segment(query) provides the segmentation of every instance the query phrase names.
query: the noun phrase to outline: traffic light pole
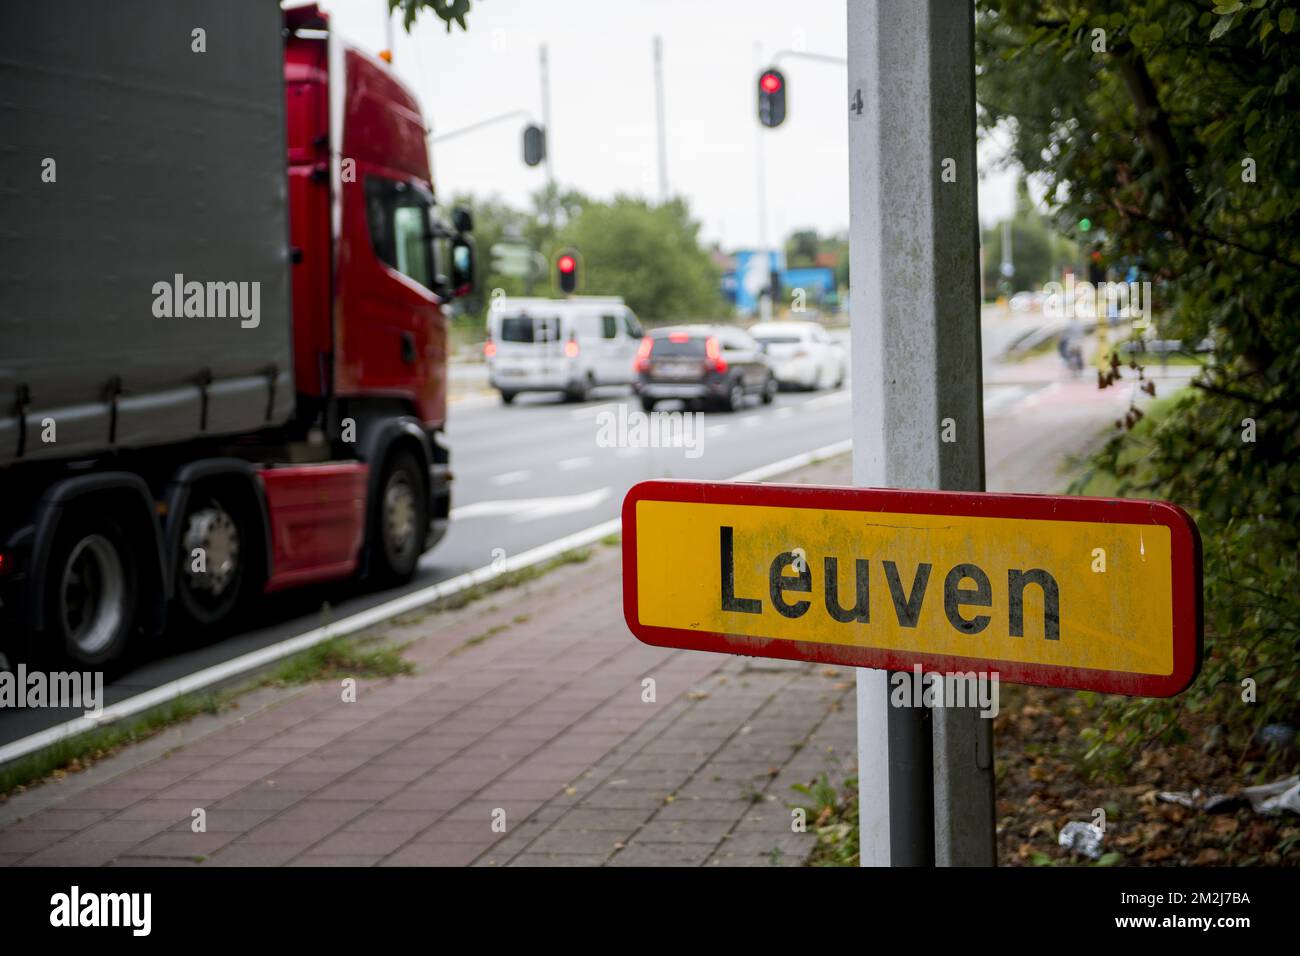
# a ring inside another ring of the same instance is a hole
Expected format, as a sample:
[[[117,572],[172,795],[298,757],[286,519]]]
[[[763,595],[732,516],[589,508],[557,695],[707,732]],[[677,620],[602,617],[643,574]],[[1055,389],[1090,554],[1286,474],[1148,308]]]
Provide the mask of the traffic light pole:
[[[553,189],[554,184],[553,166],[551,157],[553,144],[550,107],[549,67],[548,50],[546,45],[542,44],[539,49],[540,84],[541,90],[543,125],[547,139],[547,146],[544,159],[548,187]]]
[[[856,0],[848,4],[848,108],[850,159],[851,304],[854,483],[863,486],[982,491],[984,483],[973,42],[974,11],[970,0]],[[863,865],[987,865],[995,862],[991,725],[973,708],[899,708],[889,705],[890,673],[861,669],[857,676],[861,852]]]

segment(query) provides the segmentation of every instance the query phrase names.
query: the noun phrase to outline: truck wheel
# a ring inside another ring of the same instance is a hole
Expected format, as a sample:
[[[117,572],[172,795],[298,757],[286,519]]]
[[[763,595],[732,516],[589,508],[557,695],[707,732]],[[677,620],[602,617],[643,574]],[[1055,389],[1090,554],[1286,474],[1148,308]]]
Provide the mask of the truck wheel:
[[[641,403],[643,411],[647,413],[653,412],[657,403],[657,400],[649,397],[641,397]]]
[[[254,560],[258,538],[249,517],[243,509],[196,489],[189,499],[181,527],[181,538],[176,559],[176,608],[180,620],[201,632],[219,632],[235,622],[254,590],[250,562]]]
[[[65,514],[51,550],[45,587],[46,623],[40,655],[90,666],[104,665],[121,657],[136,627],[139,573],[138,556],[123,528],[109,516],[78,508]]]
[[[769,375],[765,381],[763,391],[761,395],[761,400],[763,404],[770,404],[773,402],[778,390],[778,382],[774,376]]]
[[[398,584],[407,582],[414,574],[423,547],[428,521],[428,500],[418,461],[410,451],[398,450],[387,458],[380,483],[371,532],[372,547],[370,577],[383,584]]]
[[[514,401],[517,393],[513,391],[502,390],[500,393],[502,403],[509,405]]]

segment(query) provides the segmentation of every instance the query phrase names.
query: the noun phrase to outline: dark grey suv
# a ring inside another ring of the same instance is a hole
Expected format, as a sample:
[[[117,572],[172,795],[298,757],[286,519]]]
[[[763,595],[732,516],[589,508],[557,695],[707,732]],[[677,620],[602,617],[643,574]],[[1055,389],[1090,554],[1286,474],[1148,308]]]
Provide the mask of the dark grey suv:
[[[652,411],[658,401],[672,399],[707,402],[735,411],[743,407],[748,396],[758,396],[764,404],[771,403],[777,391],[778,384],[761,345],[747,333],[735,327],[698,325],[656,329],[643,339],[636,360],[637,380],[634,387],[646,411]]]

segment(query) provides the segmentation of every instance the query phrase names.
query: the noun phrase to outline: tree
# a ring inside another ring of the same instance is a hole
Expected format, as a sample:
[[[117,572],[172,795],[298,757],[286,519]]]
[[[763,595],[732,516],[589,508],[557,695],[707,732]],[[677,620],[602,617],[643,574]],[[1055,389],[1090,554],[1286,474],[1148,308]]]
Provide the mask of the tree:
[[[510,206],[497,197],[477,198],[467,194],[455,195],[446,208],[462,206],[470,210],[474,219],[473,235],[477,253],[477,278],[475,291],[456,305],[459,316],[472,316],[475,324],[482,318],[494,289],[501,289],[508,295],[523,295],[528,289],[524,278],[497,273],[493,267],[492,247],[502,243],[525,243],[534,221],[528,214]],[[539,277],[539,282],[545,284],[545,275]]]
[[[1121,434],[1100,461],[1131,489],[1167,497],[1194,512],[1204,539],[1208,663],[1192,695],[1193,704],[1215,691],[1235,695],[1244,676],[1259,680],[1259,706],[1247,710],[1255,722],[1295,718],[1300,665],[1300,566],[1300,256],[1300,33],[1291,0],[1220,0],[1213,9],[1191,0],[1051,0],[991,0],[977,14],[978,97],[983,125],[1012,131],[1012,161],[1047,184],[1048,201],[1063,233],[1084,217],[1091,220],[1109,259],[1140,261],[1164,289],[1170,324],[1161,331],[1191,341],[1213,335],[1217,359],[1195,380],[1193,395],[1149,437],[1149,447],[1137,449]]]
[[[786,263],[788,268],[814,267],[819,256],[828,254],[834,257],[834,272],[837,289],[847,288],[849,279],[849,247],[847,234],[819,235],[815,229],[800,229],[791,233],[785,244]]]
[[[1053,236],[1037,216],[1030,214],[1013,219],[1011,225],[1012,240],[1011,245],[1014,271],[1009,280],[1011,289],[1016,291],[1037,289],[1056,276],[1056,254]],[[1004,279],[1000,270],[1002,256],[1003,226],[999,223],[987,231],[984,238],[985,258],[985,288],[992,293]]]
[[[447,32],[451,32],[453,24],[459,25],[463,31],[468,29],[465,19],[471,9],[471,0],[387,0],[390,12],[398,9],[402,11],[404,27],[409,32],[417,16],[421,9],[428,9],[446,24]]]
[[[691,219],[686,202],[679,198],[653,206],[640,199],[618,195],[612,202],[586,202],[575,218],[560,230],[559,245],[575,247],[581,253],[583,293],[621,295],[638,316],[650,320],[716,318],[724,307],[720,289],[720,274],[699,242],[699,224]]]

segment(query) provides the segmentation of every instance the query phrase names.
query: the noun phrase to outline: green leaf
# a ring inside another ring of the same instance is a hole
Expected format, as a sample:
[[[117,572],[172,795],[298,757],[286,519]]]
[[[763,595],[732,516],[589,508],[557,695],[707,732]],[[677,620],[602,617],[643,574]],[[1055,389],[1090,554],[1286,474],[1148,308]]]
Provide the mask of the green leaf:
[[[1212,41],[1217,39],[1226,33],[1233,25],[1235,19],[1234,15],[1230,14],[1220,18],[1211,31],[1209,38]]]
[[[1282,33],[1289,34],[1294,30],[1296,21],[1296,14],[1294,9],[1290,8],[1285,8],[1278,14],[1278,24]]]

